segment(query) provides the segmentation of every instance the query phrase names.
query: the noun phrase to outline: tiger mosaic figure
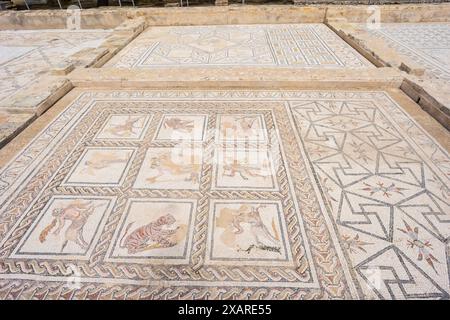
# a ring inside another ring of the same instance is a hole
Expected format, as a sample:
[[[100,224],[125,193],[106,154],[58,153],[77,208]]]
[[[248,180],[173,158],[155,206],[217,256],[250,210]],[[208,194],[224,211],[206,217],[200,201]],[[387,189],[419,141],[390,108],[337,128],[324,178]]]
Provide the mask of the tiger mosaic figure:
[[[127,236],[129,230],[134,222],[129,223],[127,227],[124,235],[121,240],[120,248],[126,248],[129,254],[134,254],[145,251],[160,248],[168,248],[177,245],[184,237],[186,229],[186,225],[181,225],[174,228],[173,227],[176,221],[175,217],[172,214],[168,213],[161,216],[155,220],[143,226],[137,228]]]

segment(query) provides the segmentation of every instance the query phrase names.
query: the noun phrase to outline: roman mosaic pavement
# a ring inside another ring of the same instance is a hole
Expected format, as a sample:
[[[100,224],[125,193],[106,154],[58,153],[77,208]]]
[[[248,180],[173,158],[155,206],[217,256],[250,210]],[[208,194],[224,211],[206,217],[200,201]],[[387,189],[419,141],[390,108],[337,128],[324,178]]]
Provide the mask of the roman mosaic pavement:
[[[64,30],[68,13],[54,10],[0,13],[0,32],[0,299],[441,299],[450,300],[450,163],[449,114],[450,52],[449,5],[379,6],[383,22],[377,30],[366,23],[367,7],[286,5],[174,8],[98,8],[81,11],[80,30]],[[429,23],[407,23],[406,18]]]
[[[81,50],[89,48],[96,48],[106,37],[111,32],[106,30],[79,30],[73,31],[65,29],[58,30],[54,29],[45,29],[43,30],[12,30],[0,31],[0,101],[24,89],[25,87],[38,80],[40,76],[47,74],[50,70],[67,61],[70,56]]]
[[[412,60],[425,67],[428,72],[435,77],[443,79],[450,82],[450,23],[382,23],[379,28],[368,29],[371,33],[387,41],[390,46],[399,52],[411,58]]]
[[[149,68],[173,66],[181,67],[186,66],[262,66],[300,68],[348,68],[352,69],[374,67],[328,28],[322,24],[298,24],[284,25],[239,25],[207,26],[153,27],[144,32],[128,47],[109,62],[106,66],[121,68]]]
[[[450,298],[449,265],[450,206],[449,199],[450,159],[448,153],[415,122],[385,91],[229,91],[150,91],[76,90],[69,105],[0,171],[0,297],[50,299],[142,298],[153,299],[269,298],[280,299],[371,299]],[[138,63],[155,63],[156,56],[150,54]]]

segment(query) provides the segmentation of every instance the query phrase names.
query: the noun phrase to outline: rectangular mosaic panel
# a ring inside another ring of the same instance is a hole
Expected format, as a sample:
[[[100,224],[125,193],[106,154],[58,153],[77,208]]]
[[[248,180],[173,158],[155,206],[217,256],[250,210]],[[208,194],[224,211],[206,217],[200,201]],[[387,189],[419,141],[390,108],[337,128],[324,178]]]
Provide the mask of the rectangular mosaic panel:
[[[105,298],[173,299],[242,298],[306,299],[357,298],[378,299],[449,298],[448,244],[449,234],[449,154],[433,141],[385,92],[298,91],[80,91],[80,95],[0,172],[0,298],[76,299]]]
[[[110,67],[127,68],[146,68],[180,66],[261,66],[312,68],[364,68],[373,67],[372,65],[323,24],[281,25],[241,25],[207,26],[153,27],[144,32],[106,65]]]

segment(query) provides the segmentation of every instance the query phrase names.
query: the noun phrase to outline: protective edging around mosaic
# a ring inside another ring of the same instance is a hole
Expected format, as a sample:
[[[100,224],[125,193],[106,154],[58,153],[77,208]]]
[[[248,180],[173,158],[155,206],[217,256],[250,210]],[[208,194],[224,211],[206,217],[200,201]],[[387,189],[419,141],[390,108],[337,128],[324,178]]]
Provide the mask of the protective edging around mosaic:
[[[355,24],[344,23],[326,22],[326,25],[329,27],[345,41],[367,59],[378,67],[394,67],[407,73],[419,76],[423,75],[426,70],[422,67],[408,57],[397,52],[392,48],[383,40],[370,35],[367,31]]]
[[[99,51],[98,56],[84,59],[88,62],[85,66],[90,67],[98,68],[102,66],[113,57],[133,40],[142,32],[146,29],[146,22],[144,18],[134,18],[132,19],[128,19],[115,28],[111,34],[105,40],[96,50]],[[86,52],[86,56],[90,54],[90,52]]]
[[[450,87],[448,84],[444,84],[442,81],[438,81],[439,85],[433,88],[431,82],[415,77],[410,77],[404,79],[400,87],[400,89],[424,110],[440,123],[448,130],[450,130],[450,94],[445,94],[446,91],[450,92]],[[445,86],[449,87],[449,90],[441,90]]]
[[[66,78],[60,76],[51,75],[44,76],[29,86],[9,97],[0,101],[0,149],[2,148],[26,128],[37,118],[53,105],[60,99],[66,95],[73,87],[72,83]]]
[[[2,148],[9,142],[14,138],[31,123],[36,119],[36,115],[32,113],[13,113],[5,111],[0,111],[0,149]]]
[[[77,68],[67,76],[75,87],[88,87],[165,89],[169,88],[178,89],[198,88],[205,89],[227,89],[231,88],[240,89],[258,88],[267,89],[337,89],[358,87],[376,89],[399,88],[404,77],[400,71],[394,68],[378,68],[351,70],[330,69],[326,70],[302,69],[256,68],[252,67],[228,68],[183,68],[183,73],[177,68],[156,68],[149,72],[145,69],[133,69],[105,68],[95,69]]]
[[[7,98],[0,101],[0,110],[2,110],[17,113],[33,113],[38,116],[45,112],[49,108],[57,101],[69,92],[73,87],[72,83],[65,77],[51,75],[47,75],[40,78],[29,86]]]

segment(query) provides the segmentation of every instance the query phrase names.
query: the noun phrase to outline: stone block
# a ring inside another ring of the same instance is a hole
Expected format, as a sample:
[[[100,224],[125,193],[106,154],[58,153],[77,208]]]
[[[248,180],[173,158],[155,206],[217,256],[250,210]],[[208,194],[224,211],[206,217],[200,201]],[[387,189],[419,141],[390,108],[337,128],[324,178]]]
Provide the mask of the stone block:
[[[39,116],[55,103],[58,100],[73,88],[72,84],[66,77],[50,76],[44,76],[40,78],[34,83],[20,91],[0,101],[0,110],[16,113],[33,113]]]

